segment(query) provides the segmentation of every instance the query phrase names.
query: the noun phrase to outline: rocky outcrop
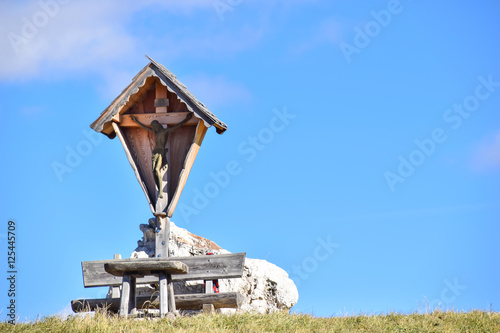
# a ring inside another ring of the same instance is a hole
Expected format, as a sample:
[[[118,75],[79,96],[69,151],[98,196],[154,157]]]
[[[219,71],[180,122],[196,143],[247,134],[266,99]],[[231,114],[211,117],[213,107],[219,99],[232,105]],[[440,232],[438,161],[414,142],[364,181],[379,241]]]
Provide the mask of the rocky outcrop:
[[[242,305],[240,310],[244,311],[264,313],[268,313],[280,310],[289,310],[298,300],[298,292],[294,283],[283,269],[265,260],[253,259],[246,258],[245,263],[243,279],[226,279],[219,282],[221,291],[237,291],[245,297],[245,301]]]
[[[246,258],[243,277],[234,279],[219,279],[219,292],[237,291],[244,296],[244,301],[239,311],[265,313],[290,309],[298,300],[298,292],[294,283],[283,269],[264,260]],[[216,254],[231,253],[206,238],[195,235],[171,222],[169,244],[169,256],[184,256],[205,255],[210,252]],[[139,258],[154,257],[155,239],[154,224],[151,220],[149,225],[141,223],[140,228],[144,235],[142,240],[138,241],[138,248],[132,253],[131,258]],[[174,289],[176,294],[195,293],[203,292],[203,281],[174,282]],[[149,286],[138,287],[138,294],[146,295],[155,291]],[[235,310],[225,308],[224,312],[230,312]]]
[[[172,257],[186,256],[205,255],[210,252],[217,254],[231,253],[228,251],[223,249],[215,243],[205,238],[193,234],[185,229],[177,227],[173,222],[170,223],[169,252],[169,256]],[[140,229],[143,233],[143,238],[137,242],[138,246],[131,256],[131,258],[141,258],[154,257],[155,247],[155,234],[154,227],[155,223],[153,219],[149,219],[149,224],[141,224]]]

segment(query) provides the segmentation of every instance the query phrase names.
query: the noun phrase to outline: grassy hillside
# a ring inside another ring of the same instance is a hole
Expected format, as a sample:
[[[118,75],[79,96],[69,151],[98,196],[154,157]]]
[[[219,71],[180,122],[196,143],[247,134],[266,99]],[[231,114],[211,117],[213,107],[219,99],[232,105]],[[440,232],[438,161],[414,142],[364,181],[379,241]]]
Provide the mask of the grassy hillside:
[[[399,314],[377,315],[370,316],[366,315],[344,317],[318,318],[308,315],[300,315],[284,313],[279,313],[267,315],[247,314],[231,315],[201,315],[190,317],[183,317],[172,320],[146,320],[122,319],[116,316],[108,316],[100,312],[92,317],[73,317],[67,320],[62,320],[55,317],[47,317],[40,321],[28,324],[11,325],[7,323],[0,323],[0,332],[139,332],[305,332],[479,332],[489,332],[496,333],[500,332],[500,313],[475,311],[467,313],[447,312],[436,311],[429,314],[419,314],[403,315]]]

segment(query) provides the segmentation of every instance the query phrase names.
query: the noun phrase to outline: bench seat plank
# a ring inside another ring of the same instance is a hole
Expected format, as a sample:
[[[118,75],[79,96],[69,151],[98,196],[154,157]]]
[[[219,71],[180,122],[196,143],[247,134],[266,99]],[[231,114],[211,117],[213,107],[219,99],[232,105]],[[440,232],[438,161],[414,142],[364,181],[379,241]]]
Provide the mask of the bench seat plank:
[[[170,258],[149,258],[149,262],[160,261],[180,261],[189,267],[188,273],[184,274],[176,274],[172,275],[172,281],[203,280],[234,278],[242,277],[243,273],[244,264],[246,253],[236,253],[234,254],[227,254],[207,256],[174,257]],[[86,287],[119,286],[122,284],[122,277],[113,275],[105,271],[105,264],[109,263],[124,262],[130,262],[139,260],[141,259],[118,259],[114,260],[108,260],[90,261],[82,262],[82,269],[84,285]],[[137,284],[149,284],[158,283],[158,277],[152,275],[139,278],[137,278]]]
[[[133,261],[127,261],[125,262],[116,260],[116,262],[109,262],[104,264],[105,271],[116,276],[123,276],[124,273],[129,272],[133,272],[136,274],[144,276],[151,275],[161,271],[170,274],[186,274],[189,270],[187,265],[182,262],[162,259],[163,260],[156,260],[152,259],[137,259]]]
[[[221,308],[239,308],[242,303],[242,297],[240,293],[236,292],[227,292],[225,293],[203,294],[189,294],[175,295],[176,308],[179,310],[200,310],[203,308],[203,304],[213,304],[216,309]],[[98,308],[102,308],[109,307],[109,310],[113,312],[118,312],[120,307],[120,298],[107,298],[103,299],[82,299],[74,300],[70,303],[74,312],[94,311]],[[136,309],[150,308],[157,309],[159,308],[159,297],[148,297],[140,296],[136,298]]]

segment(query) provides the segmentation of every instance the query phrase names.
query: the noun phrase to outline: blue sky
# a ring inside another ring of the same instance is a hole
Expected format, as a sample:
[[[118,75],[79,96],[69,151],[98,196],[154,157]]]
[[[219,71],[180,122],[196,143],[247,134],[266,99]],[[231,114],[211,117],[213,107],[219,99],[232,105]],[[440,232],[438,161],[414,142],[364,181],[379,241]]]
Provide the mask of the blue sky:
[[[1,1],[0,5],[0,92],[2,170],[0,177],[0,243],[6,253],[7,222],[13,218],[17,226],[17,313],[21,321],[65,311],[71,299],[104,297],[106,288],[83,289],[80,261],[111,258],[115,252],[128,257],[142,236],[138,226],[151,216],[148,204],[119,142],[96,134],[88,127],[147,63],[144,53],[166,66],[230,128],[222,136],[209,129],[172,221],[194,233],[208,238],[232,252],[247,252],[248,257],[268,260],[286,270],[298,285],[300,300],[292,310],[322,316],[422,311],[436,307],[459,310],[484,309],[500,310],[499,228],[500,160],[500,45],[498,41],[500,5],[495,1],[439,3],[424,0],[374,1],[255,0],[127,1]],[[228,164],[238,167],[227,182],[215,186],[214,176],[226,172]],[[0,284],[0,317],[5,318],[7,283]],[[7,257],[0,264],[5,276]],[[64,173],[54,165],[65,165]]]

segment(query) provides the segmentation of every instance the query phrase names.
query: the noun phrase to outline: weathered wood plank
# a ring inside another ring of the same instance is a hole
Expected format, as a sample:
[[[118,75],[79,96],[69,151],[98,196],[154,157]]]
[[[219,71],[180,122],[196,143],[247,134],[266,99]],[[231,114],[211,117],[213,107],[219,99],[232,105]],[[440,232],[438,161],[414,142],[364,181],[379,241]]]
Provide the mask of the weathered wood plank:
[[[190,148],[195,138],[196,126],[183,126],[170,133],[167,143],[168,152],[167,153],[169,164],[169,182],[168,186],[169,200],[169,206],[174,197],[175,193],[178,192],[179,180],[180,176],[183,171],[186,159]],[[165,207],[165,213],[167,213],[167,207]],[[170,218],[172,216],[167,214]]]
[[[168,243],[170,232],[170,219],[163,215],[161,216],[156,216],[156,220],[157,226],[161,230],[157,230],[155,240],[155,256],[158,258],[168,258]],[[170,303],[170,298],[174,298],[173,289],[169,288],[169,280],[171,284],[171,275],[165,272],[161,272],[159,275],[160,306],[160,317],[162,318],[169,312],[175,311],[175,300],[174,302],[173,309]],[[157,209],[158,212],[158,206]]]
[[[143,184],[145,190],[145,194],[152,209],[152,213],[155,214],[156,198],[156,186],[152,169],[152,151],[154,144],[154,135],[145,129],[129,127],[120,127],[120,130],[124,138],[125,145],[129,151],[137,170],[136,176],[140,184]]]
[[[186,118],[186,112],[171,112],[167,113],[156,113],[134,114],[126,114],[122,115],[118,118],[118,122],[121,127],[141,127],[131,119],[132,116],[136,117],[140,122],[148,126],[150,125],[152,121],[156,120],[163,124],[171,125],[175,125],[177,124]],[[196,125],[199,120],[195,117],[193,117],[184,124],[184,126],[189,125]]]
[[[179,177],[177,186],[176,186],[171,199],[168,207],[167,216],[171,217],[174,212],[180,197],[197,155],[207,130],[207,128],[204,124],[203,121],[199,121],[195,133],[193,142],[190,146],[189,150],[186,155],[182,169],[177,177]]]
[[[120,297],[120,288],[117,286],[112,286],[111,289],[111,297],[115,297],[116,298]],[[121,254],[114,254],[114,259],[121,259]]]
[[[154,211],[154,209],[148,190],[139,173],[139,170],[136,163],[134,158],[133,158],[132,154],[127,147],[128,147],[126,140],[121,130],[117,124],[113,122],[113,124],[112,122],[113,128],[120,140],[126,154],[128,160],[134,171],[134,173],[140,184],[145,194],[149,204],[151,211]]]
[[[213,285],[213,280],[206,280],[204,281],[205,283],[205,293],[210,294],[210,293],[214,293],[214,288],[213,290],[214,283]]]
[[[184,120],[186,116],[189,111],[185,112],[169,112],[166,114],[160,113],[128,114],[124,114],[119,117],[120,121],[119,125],[122,127],[140,127],[130,118],[133,116],[135,117],[142,123],[149,126],[152,121],[156,120],[163,124],[171,125],[175,125]],[[195,117],[191,117],[183,126],[190,125],[196,125],[199,120]]]
[[[136,278],[135,276],[131,276],[130,279],[130,289],[129,304],[128,309],[129,307],[129,314],[131,315],[135,315],[136,313]]]
[[[154,111],[157,113],[166,113],[167,111],[168,102],[167,95],[167,87],[158,82],[156,82],[156,98],[154,104],[156,110]],[[166,100],[166,105],[160,105],[163,103],[158,103],[158,106],[156,101],[160,102]]]
[[[126,273],[134,272],[140,274],[146,275],[150,275],[156,272],[160,272],[171,274],[186,274],[189,270],[188,266],[181,262],[177,261],[151,261],[148,259],[137,259],[130,262],[111,262],[104,265],[105,270],[109,273],[116,276],[122,276]]]
[[[161,272],[159,276],[159,291],[160,296],[159,301],[160,317],[162,318],[169,312],[168,301],[168,293],[167,282],[168,284],[167,276],[168,275],[163,272]]]
[[[206,294],[193,294],[175,295],[176,305],[178,309],[189,310],[200,310],[203,308],[203,304],[213,304],[215,308],[236,308],[240,307],[242,302],[242,297],[240,293],[234,292],[226,292],[228,293]]]
[[[169,273],[167,276],[167,283],[168,311],[170,312],[174,312],[176,311],[176,307],[174,289],[172,279],[172,277]]]
[[[175,302],[177,310],[200,310],[203,308],[203,304],[213,304],[215,308],[237,308],[241,306],[243,297],[238,292],[226,292],[228,293],[208,294],[193,294],[175,295]],[[98,308],[104,308],[109,307],[110,312],[119,312],[120,299],[114,298],[102,299],[84,299],[72,300],[71,305],[74,312],[94,311]],[[158,296],[150,297],[145,297],[141,296],[136,298],[136,308],[139,309],[147,308],[158,309],[160,301]]]
[[[169,217],[157,215],[156,218],[156,224],[161,230],[156,230],[155,237],[155,257],[160,258],[168,258],[168,242],[170,234],[170,221]]]
[[[211,314],[215,312],[215,308],[213,304],[203,304],[203,312],[207,314]]]
[[[169,106],[168,110],[169,114],[171,112],[188,112],[189,110],[186,104],[172,91],[168,91]]]
[[[125,274],[122,279],[122,291],[121,295],[120,302],[119,312],[121,316],[128,317],[129,313],[135,310],[136,304],[135,290],[136,290],[136,283],[135,277],[133,277],[129,274]]]
[[[149,260],[181,261],[189,267],[189,272],[186,274],[180,274],[172,276],[173,281],[200,280],[231,278],[241,277],[243,273],[244,262],[246,253],[237,253],[233,254],[227,254],[207,256],[180,257],[164,258],[150,258]],[[104,264],[117,261],[133,261],[138,259],[122,259],[118,260],[110,260],[90,261],[82,262],[82,268],[84,287],[115,286],[119,286],[122,282],[122,278],[110,274],[105,271]],[[158,283],[158,277],[150,275],[143,278],[138,278],[136,283],[143,284]]]

